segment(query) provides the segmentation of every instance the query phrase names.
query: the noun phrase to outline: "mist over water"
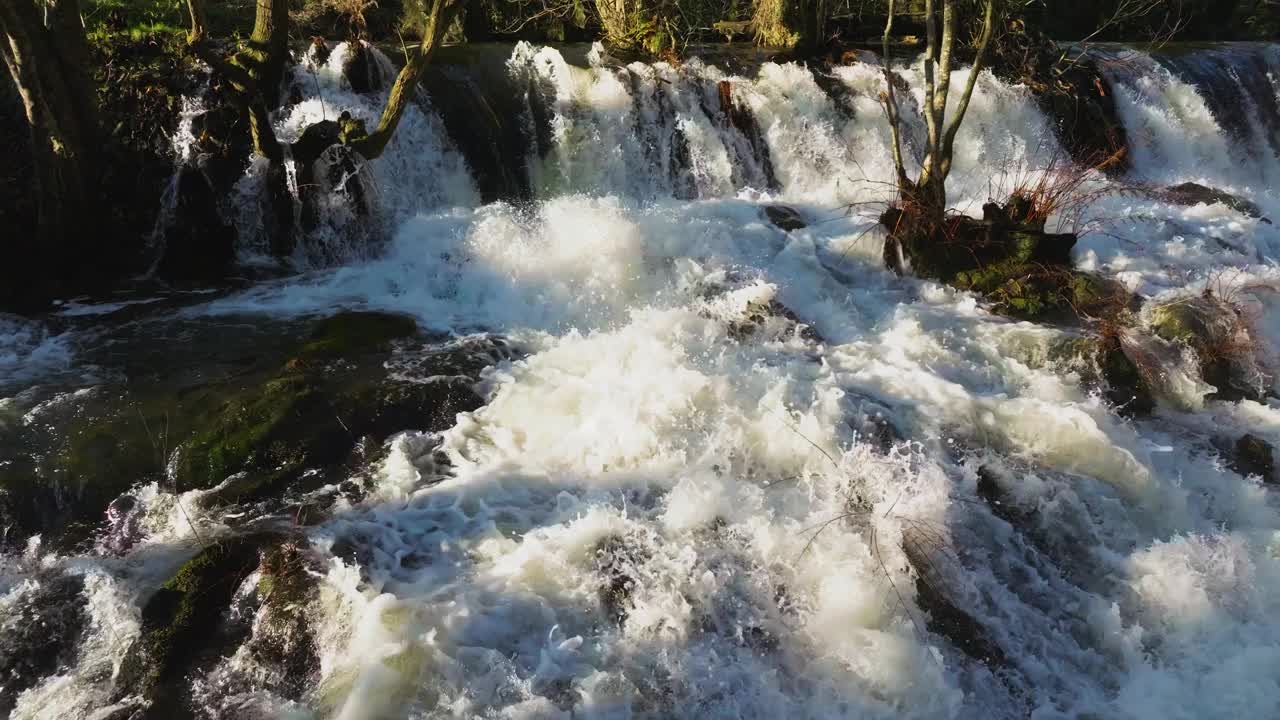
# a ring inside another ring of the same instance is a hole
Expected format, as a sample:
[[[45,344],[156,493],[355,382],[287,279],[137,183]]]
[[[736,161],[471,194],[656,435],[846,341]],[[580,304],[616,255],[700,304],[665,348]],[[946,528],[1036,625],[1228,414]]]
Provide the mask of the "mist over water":
[[[884,270],[878,215],[894,192],[880,68],[865,62],[818,73],[801,65],[766,63],[741,76],[708,62],[619,64],[597,47],[578,65],[559,49],[517,44],[502,70],[521,91],[529,198],[484,203],[465,148],[450,138],[433,96],[409,110],[387,154],[372,163],[373,216],[359,219],[335,196],[291,262],[305,272],[179,310],[180,317],[288,319],[355,308],[408,313],[426,330],[505,337],[515,351],[482,374],[483,406],[437,434],[406,426],[371,472],[370,493],[303,531],[321,591],[304,610],[321,662],[300,694],[241,647],[191,684],[208,716],[295,718],[1223,718],[1280,716],[1280,500],[1273,489],[1229,469],[1214,443],[1247,432],[1280,444],[1278,401],[1217,402],[1201,379],[1170,374],[1160,408],[1149,418],[1126,420],[1098,393],[1085,368],[1053,350],[1074,332],[993,316],[972,295]],[[1115,51],[1105,64],[1129,138],[1132,168],[1127,178],[1090,177],[1080,217],[1051,219],[1088,230],[1075,249],[1078,266],[1111,276],[1146,298],[1227,289],[1251,312],[1263,362],[1280,369],[1280,229],[1221,204],[1178,206],[1130,188],[1195,181],[1240,195],[1280,220],[1276,47],[1228,46],[1169,58]],[[0,560],[0,618],[19,617],[54,574],[80,577],[86,618],[67,668],[21,693],[13,718],[87,717],[113,702],[110,679],[139,628],[146,597],[207,538],[230,532],[234,510],[200,510],[200,490],[177,496],[153,484],[141,489],[140,541],[125,554],[54,555],[35,543]],[[971,215],[1067,157],[1028,89],[983,75],[959,138],[950,203]],[[0,423],[42,423],[72,391],[32,406],[20,390],[81,363],[73,336],[0,317]],[[384,99],[345,86],[341,45],[324,65],[296,68],[304,98],[276,118],[282,141],[344,110],[373,124]],[[985,652],[938,631],[939,593],[976,622]],[[249,200],[235,215],[248,261],[264,253]],[[809,224],[787,233],[767,220],[766,205],[789,204]],[[906,66],[898,70],[921,102],[923,78]],[[251,167],[240,188],[251,199],[263,168]],[[908,125],[908,155],[922,127]]]

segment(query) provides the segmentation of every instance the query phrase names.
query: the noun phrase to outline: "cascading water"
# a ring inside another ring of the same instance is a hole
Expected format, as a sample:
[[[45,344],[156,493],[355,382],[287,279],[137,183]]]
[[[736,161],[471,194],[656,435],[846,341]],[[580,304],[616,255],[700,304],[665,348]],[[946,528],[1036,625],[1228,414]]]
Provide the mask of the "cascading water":
[[[302,243],[301,264],[333,268],[262,284],[176,312],[182,322],[274,322],[350,308],[399,312],[464,346],[501,335],[512,350],[484,359],[481,408],[452,417],[440,433],[410,420],[361,474],[364,495],[329,491],[326,518],[294,528],[294,547],[318,585],[291,613],[283,651],[262,651],[271,634],[260,568],[227,597],[225,648],[180,681],[208,717],[1166,718],[1271,717],[1280,713],[1280,501],[1274,490],[1227,467],[1218,440],[1247,433],[1280,444],[1277,400],[1223,402],[1171,360],[1162,407],[1148,419],[1126,420],[1098,394],[1086,368],[1056,352],[1074,333],[992,316],[969,294],[886,272],[875,218],[893,191],[879,67],[865,62],[824,71],[775,62],[732,74],[711,61],[619,65],[596,48],[579,64],[566,51],[520,45],[511,52],[494,98],[467,107],[519,107],[518,118],[492,116],[493,133],[452,131],[441,94],[410,112],[386,155],[372,164],[375,214],[360,222],[334,200]],[[1250,310],[1261,361],[1274,363],[1280,344],[1280,230],[1223,204],[1181,206],[1133,188],[1197,181],[1236,192],[1280,219],[1273,135],[1275,49],[1228,47],[1172,59],[1118,52],[1108,65],[1134,155],[1131,178],[1089,177],[1076,261],[1154,299],[1224,289]],[[47,668],[22,666],[13,717],[106,717],[134,706],[114,688],[151,594],[196,549],[247,533],[247,520],[298,519],[304,507],[213,506],[206,490],[177,491],[172,461],[111,513],[109,539],[92,551],[60,553],[31,540],[0,563],[0,611],[17,618],[44,612],[72,641]],[[950,187],[954,206],[968,213],[1050,168],[1063,152],[1028,90],[984,75],[962,131]],[[71,338],[0,324],[0,426],[46,427],[93,389],[27,390],[42,377],[27,366],[65,368],[80,349]],[[302,101],[280,114],[278,133],[292,141],[308,123],[346,111],[373,124],[383,98],[353,92],[342,78],[343,46],[324,64],[298,66]],[[529,158],[512,158],[533,198],[482,204],[467,162],[483,153],[462,138],[523,137]],[[386,372],[428,384],[457,372],[432,366],[437,350],[398,349]],[[787,233],[769,222],[764,209],[785,201],[808,225]],[[352,223],[386,238],[374,252],[347,247]],[[1222,116],[1236,102],[1257,109],[1248,122]],[[922,78],[905,66],[899,73],[920,102]],[[28,636],[0,624],[0,644]],[[251,198],[256,168],[241,184]]]

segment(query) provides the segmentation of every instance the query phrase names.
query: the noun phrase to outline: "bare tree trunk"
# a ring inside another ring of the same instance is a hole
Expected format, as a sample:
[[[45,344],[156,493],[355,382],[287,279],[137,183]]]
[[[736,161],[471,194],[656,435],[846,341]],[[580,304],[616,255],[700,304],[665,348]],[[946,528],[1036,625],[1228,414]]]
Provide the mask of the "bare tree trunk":
[[[78,0],[60,0],[47,8],[47,25],[41,9],[29,0],[8,0],[0,4],[0,39],[3,43],[2,57],[17,86],[30,127],[36,179],[39,232],[35,253],[55,263],[89,242],[84,232],[93,220],[92,185],[97,176],[99,141],[96,103],[88,78],[88,50],[80,20]]]
[[[422,36],[422,41],[396,79],[378,125],[372,133],[351,143],[352,147],[367,159],[377,158],[383,153],[395,132],[402,117],[418,88],[420,79],[428,66],[434,52],[440,44],[455,15],[463,5],[464,0],[432,0],[431,9]]]
[[[273,162],[283,162],[284,155],[270,122],[269,108],[278,104],[281,84],[288,55],[288,0],[258,0],[254,28],[248,48],[229,59],[222,56],[207,40],[205,0],[187,0],[192,26],[188,36],[189,46],[194,53],[229,80],[239,96],[239,102],[248,119],[255,152]]]
[[[941,28],[936,0],[925,0],[926,50],[922,59],[925,88],[923,110],[927,131],[925,154],[919,176],[913,182],[907,175],[901,158],[900,111],[888,66],[889,46],[895,3],[890,0],[889,15],[883,39],[883,46],[886,80],[889,84],[885,98],[886,109],[893,137],[894,162],[900,193],[926,228],[941,225],[947,209],[946,181],[952,168],[955,138],[967,112],[978,78],[984,68],[995,24],[995,17],[1000,0],[984,0],[983,28],[976,46],[976,58],[953,115],[948,118],[955,41],[959,30],[960,0],[941,0]]]
[[[911,183],[907,175],[902,153],[901,122],[895,88],[895,79],[891,70],[890,59],[890,45],[896,7],[896,0],[888,0],[887,19],[883,37],[882,54],[882,64],[886,87],[884,101],[891,132],[891,147],[895,170],[897,185],[901,194],[910,188]]]

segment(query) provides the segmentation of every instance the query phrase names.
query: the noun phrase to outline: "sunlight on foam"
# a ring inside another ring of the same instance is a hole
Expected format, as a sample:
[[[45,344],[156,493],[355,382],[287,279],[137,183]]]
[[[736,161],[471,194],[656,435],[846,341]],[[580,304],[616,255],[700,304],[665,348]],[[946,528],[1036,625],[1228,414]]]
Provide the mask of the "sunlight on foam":
[[[802,64],[767,62],[745,78],[701,62],[616,65],[597,47],[586,67],[573,66],[558,49],[518,44],[505,68],[549,115],[552,147],[529,149],[534,201],[478,205],[472,179],[428,103],[412,107],[388,154],[375,162],[378,245],[350,247],[330,237],[309,238],[349,263],[243,290],[189,312],[313,315],[354,307],[405,313],[430,330],[502,334],[525,354],[487,368],[478,387],[487,403],[440,434],[406,430],[390,440],[360,499],[344,499],[307,537],[320,561],[320,597],[307,609],[320,663],[303,700],[322,717],[697,718],[1238,717],[1276,708],[1278,512],[1266,486],[1226,469],[1217,440],[1250,431],[1280,443],[1280,413],[1273,403],[1208,401],[1183,348],[1166,345],[1161,409],[1150,419],[1122,419],[1098,394],[1088,361],[1054,354],[1080,332],[995,318],[973,295],[885,271],[877,213],[894,189],[879,95],[885,76],[872,62],[839,67],[820,79]],[[1104,230],[1083,238],[1075,253],[1082,268],[1107,273],[1148,297],[1202,291],[1224,266],[1239,269],[1234,285],[1271,368],[1280,349],[1274,256],[1280,231],[1219,203],[1182,208],[1094,174],[1086,217]],[[1141,60],[1117,94],[1134,146],[1132,179],[1164,184],[1204,178],[1246,194],[1270,213],[1279,206],[1259,167],[1232,162],[1225,133],[1195,86]],[[1061,149],[1030,91],[984,73],[961,136],[950,201],[968,214],[1049,169]],[[172,568],[200,530],[223,528],[194,491],[178,495],[152,484],[136,491],[146,510],[142,587]],[[282,138],[344,110],[373,123],[383,98],[353,94],[340,73],[350,46],[339,46],[325,65],[298,67],[305,98],[278,119]],[[95,638],[78,667],[105,671],[114,652],[101,627],[137,633],[138,618],[122,583],[103,575],[93,586]],[[24,709],[46,703],[69,715],[102,699],[68,675],[31,690]],[[15,369],[59,344],[34,326],[16,325],[0,348],[0,370]],[[721,93],[750,111],[770,159],[742,157],[752,141],[723,114]],[[769,221],[764,208],[785,198],[808,225],[785,233]],[[957,638],[967,631],[1000,648],[1004,657],[977,661]],[[896,68],[919,103],[924,82],[917,67]],[[243,181],[246,197],[258,191],[259,166]]]

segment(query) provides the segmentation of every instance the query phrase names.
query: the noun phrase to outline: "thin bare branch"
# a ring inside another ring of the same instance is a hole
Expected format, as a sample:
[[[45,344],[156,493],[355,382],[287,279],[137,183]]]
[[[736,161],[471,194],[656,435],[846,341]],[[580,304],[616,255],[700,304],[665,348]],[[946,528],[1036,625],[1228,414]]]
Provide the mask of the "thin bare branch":
[[[954,141],[966,114],[978,79],[984,68],[994,30],[997,0],[986,0],[982,32],[979,40],[977,53],[963,92],[959,100],[955,114],[951,120],[941,144],[942,165],[940,178],[944,179],[949,174],[954,150]],[[949,0],[948,7],[952,4]]]
[[[891,131],[891,147],[899,187],[905,187],[908,181],[902,154],[900,113],[895,91],[893,74],[890,65],[890,41],[896,7],[896,0],[888,0],[887,18],[883,38],[882,64],[886,86],[886,92],[884,102]]]

